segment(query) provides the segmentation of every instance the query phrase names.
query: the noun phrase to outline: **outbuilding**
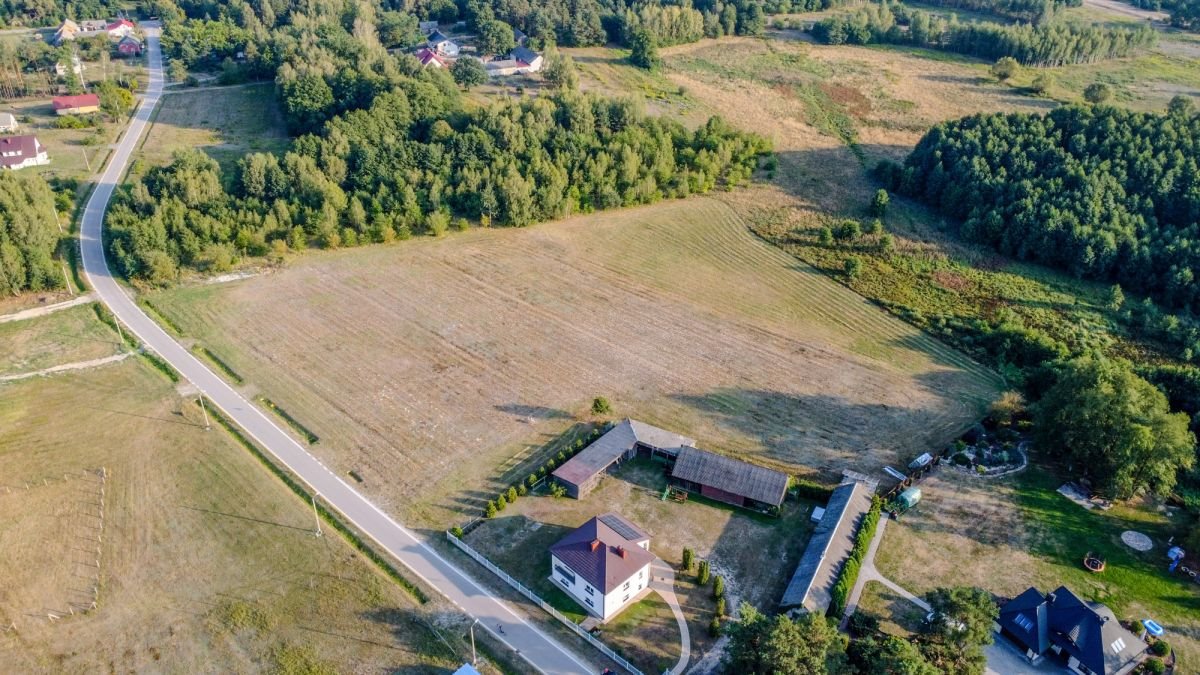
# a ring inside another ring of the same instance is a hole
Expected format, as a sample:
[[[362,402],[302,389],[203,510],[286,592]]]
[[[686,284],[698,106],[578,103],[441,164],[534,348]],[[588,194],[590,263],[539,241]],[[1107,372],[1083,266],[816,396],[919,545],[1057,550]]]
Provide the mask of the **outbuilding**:
[[[671,482],[681,488],[721,502],[762,511],[778,510],[785,497],[790,477],[785,473],[692,447],[682,447],[678,454],[671,472]]]
[[[100,100],[96,94],[84,94],[80,95],[56,97],[52,99],[52,105],[57,116],[92,114],[100,111]]]

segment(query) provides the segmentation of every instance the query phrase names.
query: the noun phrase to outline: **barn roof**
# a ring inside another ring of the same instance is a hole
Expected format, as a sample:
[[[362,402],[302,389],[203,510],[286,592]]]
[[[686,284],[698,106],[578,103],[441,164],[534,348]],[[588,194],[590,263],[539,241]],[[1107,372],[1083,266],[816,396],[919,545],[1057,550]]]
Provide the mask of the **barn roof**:
[[[715,488],[763,503],[777,506],[782,503],[788,484],[788,474],[691,447],[681,447],[671,474],[673,478]]]
[[[535,51],[523,46],[519,46],[510,51],[510,58],[524,63],[527,65],[532,65],[533,63],[539,56]]]
[[[591,519],[552,546],[550,552],[573,571],[605,595],[621,585],[653,560],[654,556],[637,544],[649,541],[649,536],[641,529],[616,513],[607,513]]]
[[[694,445],[694,440],[678,434],[638,421],[626,418],[557,469],[552,473],[555,477],[578,486],[595,474],[604,470],[616,460],[634,448],[638,443],[655,448],[662,449]]]
[[[859,516],[867,512],[871,505],[871,488],[854,480],[838,486],[832,493],[824,514],[812,535],[805,551],[784,593],[780,606],[784,608],[803,607],[810,611],[823,613],[828,607],[831,591],[842,562],[848,556],[853,545]]]

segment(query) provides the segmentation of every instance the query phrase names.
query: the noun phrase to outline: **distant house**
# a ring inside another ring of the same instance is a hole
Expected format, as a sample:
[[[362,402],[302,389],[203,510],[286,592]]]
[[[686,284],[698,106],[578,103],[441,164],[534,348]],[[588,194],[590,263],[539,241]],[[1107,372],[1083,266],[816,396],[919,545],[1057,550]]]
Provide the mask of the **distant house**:
[[[999,633],[1024,649],[1027,658],[1036,663],[1049,654],[1052,658],[1065,659],[1068,670],[1083,675],[1124,675],[1133,671],[1146,658],[1148,647],[1141,639],[1121,626],[1112,611],[1103,604],[1083,601],[1063,585],[1051,593],[1043,594],[1033,586],[1003,606],[996,623]]]
[[[132,35],[128,35],[120,39],[116,46],[117,53],[122,56],[127,57],[140,56],[143,50],[143,45],[141,41]]]
[[[650,579],[650,566],[655,557],[649,551],[650,536],[628,520],[614,513],[609,513],[593,518],[566,536],[550,548],[551,564],[551,579],[589,612],[605,622],[637,599],[640,593],[648,587]]]
[[[515,44],[518,46],[524,46],[528,38],[526,34],[518,28],[513,27],[513,32]]]
[[[60,45],[67,41],[104,34],[109,24],[105,21],[97,19],[74,21],[70,19],[64,19],[56,29],[51,41],[55,45]]]
[[[104,29],[111,38],[116,39],[127,37],[136,33],[137,27],[133,22],[127,19],[122,18],[114,21],[106,25]]]
[[[862,482],[849,480],[834,489],[780,602],[780,608],[785,611],[796,609],[822,615],[828,610],[831,600],[831,593],[840,571],[852,548],[861,517],[870,510],[873,489]]]
[[[460,51],[460,47],[446,36],[439,31],[436,30],[428,36],[427,43],[427,47],[439,55],[444,56],[455,57],[459,55]]]
[[[48,152],[35,136],[27,135],[21,136],[14,136],[0,137],[0,169],[18,170],[32,166],[49,164]]]
[[[60,78],[65,77],[70,73],[74,73],[78,77],[83,78],[84,67],[78,53],[71,56],[71,64],[69,68],[66,64],[61,61],[55,63],[54,68],[55,75]]]
[[[100,101],[98,96],[94,94],[85,94],[81,95],[56,97],[52,99],[52,105],[55,111],[56,115],[62,116],[67,115],[76,115],[91,114],[99,112]]]
[[[9,113],[0,113],[0,133],[12,133],[18,130],[19,127],[18,122],[13,114]]]
[[[439,68],[446,67],[447,63],[444,59],[431,49],[427,48],[422,48],[414,54],[423,67],[430,67]]]
[[[495,59],[485,64],[488,74],[494,77],[498,77],[537,72],[543,67],[543,56],[523,46],[517,46],[503,59]]]
[[[433,21],[419,21],[419,30],[424,34],[428,36],[439,29],[439,22],[435,20]]]

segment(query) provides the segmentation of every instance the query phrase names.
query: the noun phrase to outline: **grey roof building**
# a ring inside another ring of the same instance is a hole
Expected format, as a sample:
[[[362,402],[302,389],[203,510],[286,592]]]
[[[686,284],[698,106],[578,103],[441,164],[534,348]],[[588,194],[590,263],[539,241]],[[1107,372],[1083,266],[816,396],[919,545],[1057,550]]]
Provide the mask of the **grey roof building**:
[[[872,490],[868,485],[857,481],[848,481],[834,489],[827,506],[787,587],[780,604],[781,609],[801,608],[810,612],[824,614],[828,609],[831,599],[831,592],[841,568],[852,549],[859,522],[871,506]]]
[[[1085,675],[1124,675],[1133,671],[1145,659],[1148,647],[1142,640],[1123,627],[1109,608],[1102,604],[1086,602],[1062,585],[1052,593],[1044,594],[1032,587],[1004,605],[997,620],[1000,633],[1026,650],[1026,655],[1033,660],[1039,660],[1048,654],[1065,659],[1068,670]]]
[[[678,454],[670,477],[674,484],[707,497],[731,504],[753,508],[778,508],[784,500],[789,480],[788,474],[692,447],[682,447]]]
[[[595,488],[604,473],[621,462],[635,457],[640,447],[644,452],[672,457],[677,454],[680,447],[694,445],[695,440],[637,421],[626,418],[552,473],[553,478],[566,488],[570,497],[581,498]]]

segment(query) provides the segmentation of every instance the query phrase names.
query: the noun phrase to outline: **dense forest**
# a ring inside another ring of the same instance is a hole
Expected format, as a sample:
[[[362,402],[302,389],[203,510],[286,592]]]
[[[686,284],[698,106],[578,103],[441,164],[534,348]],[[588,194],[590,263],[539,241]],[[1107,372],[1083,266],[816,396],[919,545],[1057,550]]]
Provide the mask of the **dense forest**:
[[[1029,23],[1042,24],[1052,19],[1060,7],[1080,7],[1083,0],[930,0],[923,4],[989,14]]]
[[[56,204],[53,192],[42,178],[36,175],[25,176],[6,171],[0,171],[0,296],[55,288],[62,284],[61,272],[52,259],[59,242],[60,233],[55,221]]]
[[[112,0],[0,0],[0,28],[23,27],[36,27],[57,25],[64,17],[76,19],[108,19],[114,17],[125,4]]]
[[[1150,28],[1127,29],[1088,26],[1059,22],[1005,25],[991,22],[962,23],[953,18],[948,20],[902,6],[883,4],[865,6],[850,14],[825,19],[814,26],[813,36],[825,44],[858,44],[879,43],[906,44],[954,52],[989,60],[1007,56],[1029,66],[1055,66],[1086,63],[1128,56],[1138,49],[1153,45],[1156,37]]]
[[[1167,114],[1138,113],[1114,107],[1064,107],[1045,114],[986,114],[940,124],[927,133],[901,167],[884,169],[888,182],[902,193],[919,198],[961,222],[960,231],[965,238],[990,245],[1007,254],[1065,269],[1081,277],[1119,282],[1123,288],[1153,296],[1169,306],[1194,312],[1200,309],[1200,286],[1194,276],[1200,259],[1200,121],[1188,101],[1177,99]]]

